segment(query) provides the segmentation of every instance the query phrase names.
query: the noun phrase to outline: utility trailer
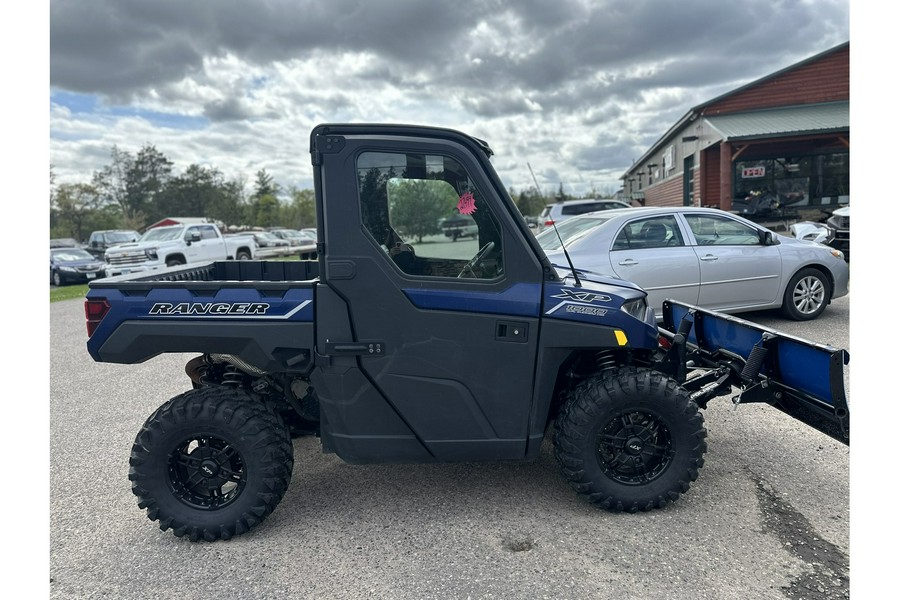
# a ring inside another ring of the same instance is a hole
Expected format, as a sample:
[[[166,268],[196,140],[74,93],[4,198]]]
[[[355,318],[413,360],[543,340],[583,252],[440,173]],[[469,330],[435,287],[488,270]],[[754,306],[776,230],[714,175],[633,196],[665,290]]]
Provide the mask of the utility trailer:
[[[802,340],[732,317],[673,302],[666,303],[661,328],[643,290],[631,283],[549,263],[491,166],[488,144],[453,130],[402,125],[320,125],[310,137],[318,219],[318,261],[221,261],[91,282],[85,302],[89,354],[97,361],[132,365],[166,352],[197,353],[185,366],[187,391],[169,400],[149,416],[132,445],[129,475],[140,508],[163,529],[193,540],[229,539],[255,526],[274,510],[288,487],[295,458],[291,439],[299,435],[318,435],[323,450],[351,463],[535,460],[546,437],[551,435],[562,474],[578,494],[607,510],[635,512],[663,507],[687,491],[703,466],[707,435],[701,410],[715,397],[732,396],[736,402],[765,402],[849,445],[849,413],[843,380],[846,351]],[[452,241],[436,236],[413,245],[416,210],[429,222],[457,213],[470,215],[479,228],[474,240]]]

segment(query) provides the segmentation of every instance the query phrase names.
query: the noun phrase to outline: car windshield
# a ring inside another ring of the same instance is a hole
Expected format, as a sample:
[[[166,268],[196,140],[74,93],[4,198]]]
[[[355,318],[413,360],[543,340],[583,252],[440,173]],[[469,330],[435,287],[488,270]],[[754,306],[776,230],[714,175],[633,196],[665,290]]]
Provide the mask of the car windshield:
[[[58,261],[74,261],[87,259],[92,260],[96,260],[93,255],[84,250],[73,248],[65,248],[51,251],[51,255]]]
[[[560,237],[567,249],[572,246],[606,222],[612,218],[599,215],[595,216],[573,217],[559,224],[554,228],[552,227],[537,235],[536,239],[546,253],[561,251]]]
[[[178,239],[182,234],[184,230],[184,226],[176,226],[172,227],[162,227],[151,229],[145,233],[141,239],[142,242],[151,241],[166,241]]]
[[[112,244],[125,243],[138,240],[139,236],[136,232],[111,232],[107,234],[108,243]]]

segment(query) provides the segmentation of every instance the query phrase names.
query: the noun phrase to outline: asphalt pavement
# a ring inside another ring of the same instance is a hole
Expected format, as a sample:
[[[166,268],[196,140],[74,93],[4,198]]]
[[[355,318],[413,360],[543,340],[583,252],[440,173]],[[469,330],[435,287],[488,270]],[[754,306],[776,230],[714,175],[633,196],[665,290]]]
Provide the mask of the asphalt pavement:
[[[306,599],[592,599],[610,598],[747,600],[781,598],[828,599],[849,598],[850,489],[849,448],[763,404],[733,407],[727,398],[716,399],[704,413],[709,434],[705,466],[687,494],[665,509],[633,515],[604,512],[579,499],[559,474],[548,442],[536,462],[353,466],[323,452],[313,436],[295,440],[295,465],[291,485],[276,511],[254,530],[227,542],[193,543],[159,530],[138,507],[127,477],[130,446],[147,416],[163,402],[191,387],[182,367],[191,355],[163,355],[137,365],[95,364],[87,353],[82,301],[50,303],[50,439],[49,590],[51,599]],[[788,322],[768,312],[743,317],[808,339],[849,349],[849,296],[836,301],[813,323]]]

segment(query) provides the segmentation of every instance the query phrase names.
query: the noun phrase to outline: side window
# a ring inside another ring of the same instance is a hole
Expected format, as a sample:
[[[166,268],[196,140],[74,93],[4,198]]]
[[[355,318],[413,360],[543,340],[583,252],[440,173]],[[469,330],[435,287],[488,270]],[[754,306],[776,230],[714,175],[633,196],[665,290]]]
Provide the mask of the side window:
[[[745,224],[724,216],[687,214],[685,217],[699,245],[757,245],[761,243],[758,231]]]
[[[417,276],[488,279],[500,277],[503,271],[503,254],[501,230],[486,201],[464,169],[456,160],[446,156],[365,152],[357,158],[358,183],[361,218],[363,225],[388,258],[404,273]]]
[[[598,202],[599,203],[585,203],[566,205],[562,206],[562,214],[567,215],[579,215],[597,211],[603,209],[603,204]]]
[[[201,235],[201,239],[217,239],[216,229],[211,226],[205,225],[198,228]]]
[[[631,221],[624,226],[615,239],[612,250],[616,250],[656,248],[674,246],[684,246],[684,239],[673,216],[669,215]]]

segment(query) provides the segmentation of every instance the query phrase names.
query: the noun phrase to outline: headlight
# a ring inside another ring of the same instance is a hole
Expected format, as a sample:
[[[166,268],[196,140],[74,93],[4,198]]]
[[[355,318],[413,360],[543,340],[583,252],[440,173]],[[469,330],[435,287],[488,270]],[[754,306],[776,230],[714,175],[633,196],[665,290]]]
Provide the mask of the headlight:
[[[840,251],[835,249],[831,249],[830,252],[832,256],[841,260],[844,260],[844,256],[843,252]]]
[[[621,310],[633,317],[639,320],[643,321],[645,317],[647,309],[647,304],[645,298],[638,298],[640,299],[631,300],[626,302],[621,306]]]
[[[62,266],[58,268],[62,271],[69,272],[76,272],[77,269],[73,267],[67,266]]]
[[[156,248],[148,248],[150,249],[145,249],[145,253],[149,260],[154,260],[154,261],[158,259],[158,249]]]

